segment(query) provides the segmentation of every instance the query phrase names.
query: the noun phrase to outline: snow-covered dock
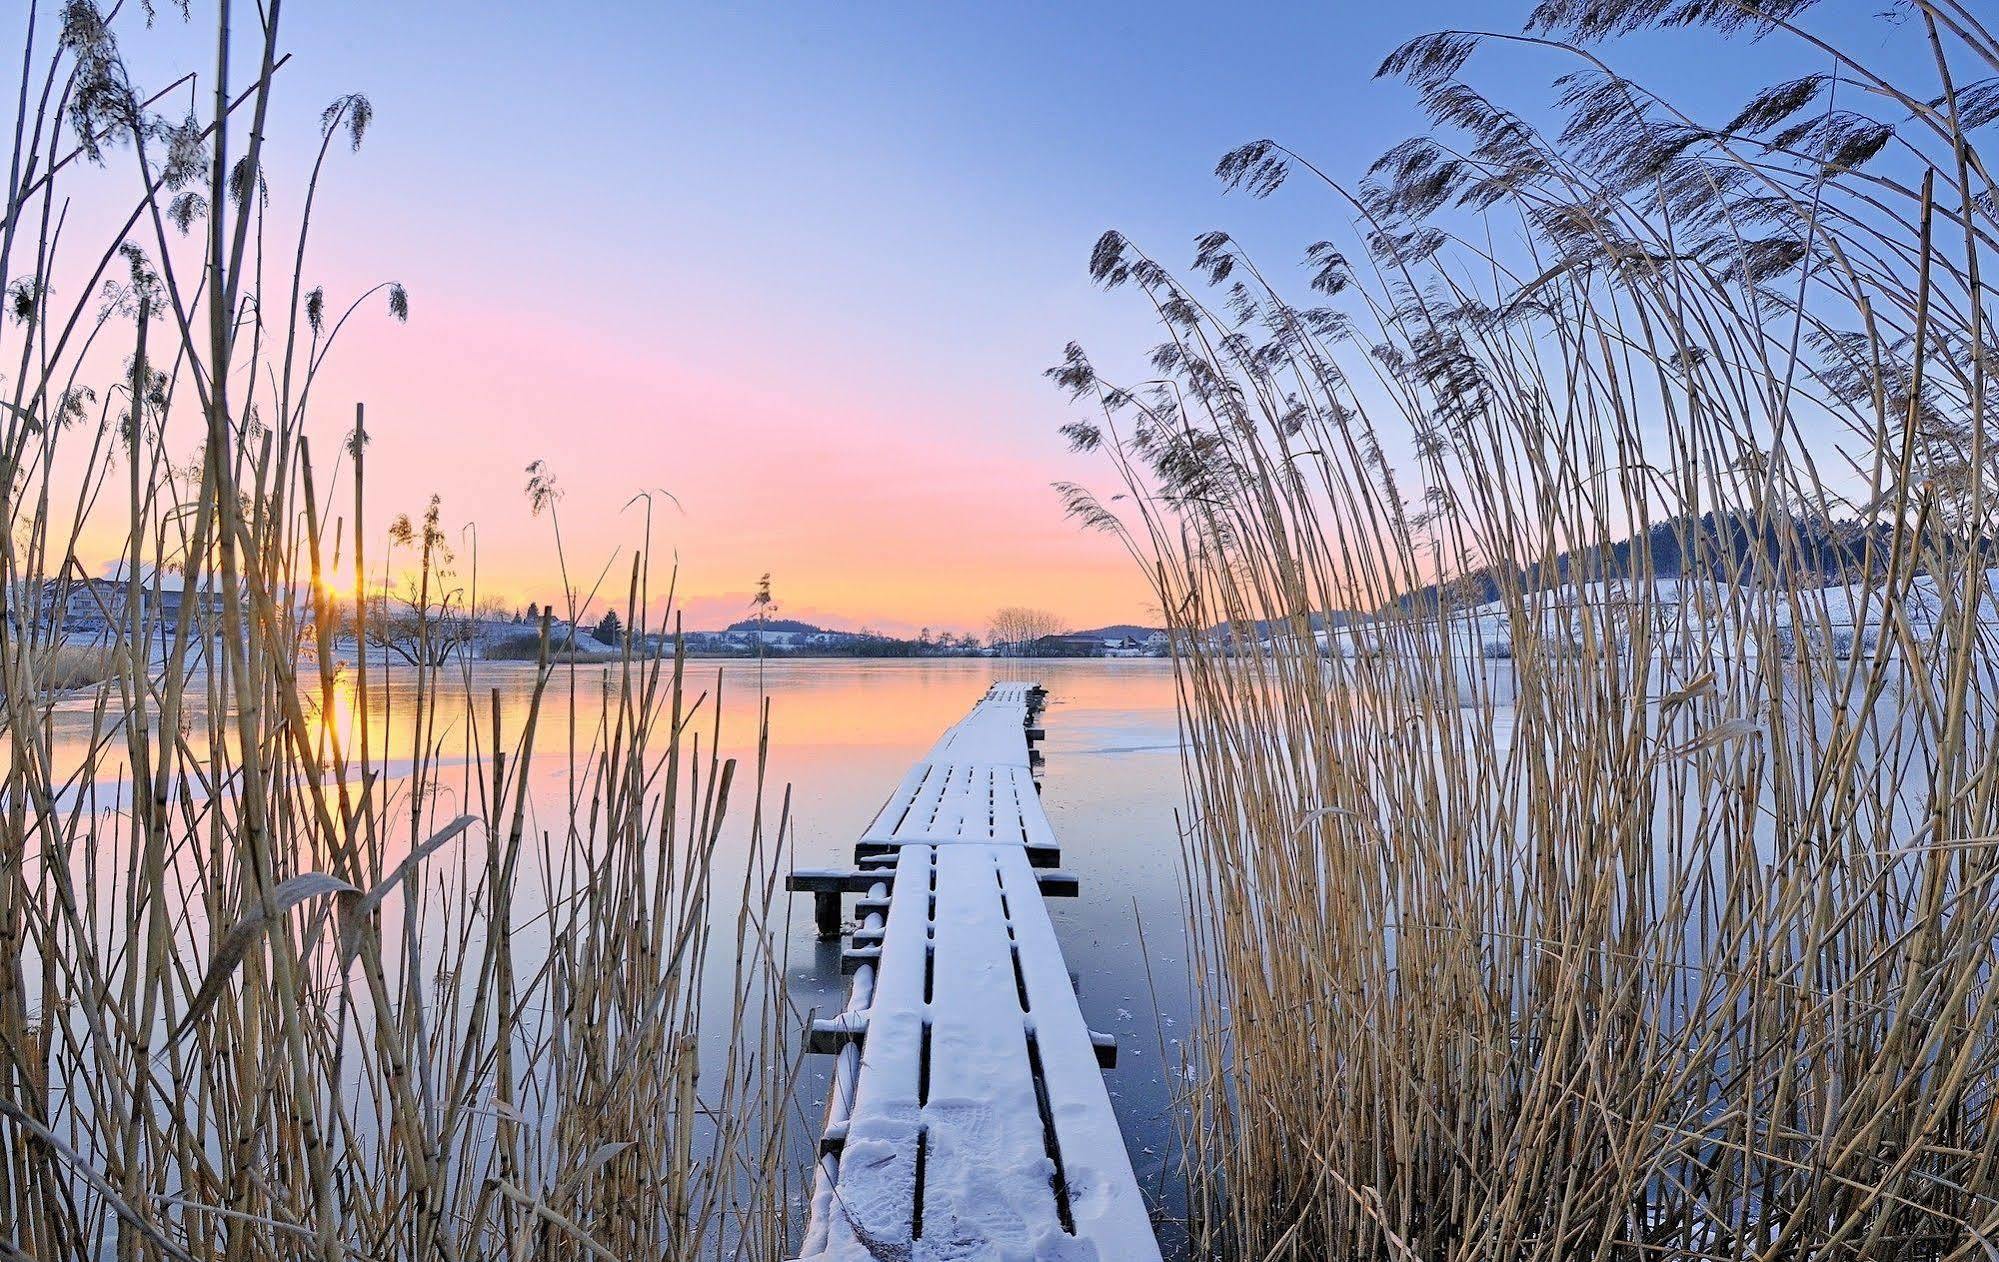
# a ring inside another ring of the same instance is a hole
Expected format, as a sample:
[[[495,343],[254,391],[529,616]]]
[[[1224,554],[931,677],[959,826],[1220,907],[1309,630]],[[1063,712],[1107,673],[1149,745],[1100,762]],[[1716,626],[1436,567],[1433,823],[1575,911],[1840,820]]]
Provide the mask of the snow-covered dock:
[[[842,957],[853,981],[846,1010],[809,1031],[808,1048],[836,1056],[810,1220],[800,1258],[833,1262],[906,1259],[1154,1260],[1160,1255],[1101,1075],[1115,1044],[1087,1030],[1043,897],[1076,891],[1074,879],[1052,867],[1060,854],[1032,777],[1030,739],[1044,693],[1026,682],[998,683],[906,776],[857,845],[855,869],[794,873],[790,887],[816,895],[821,933],[839,934],[841,894],[858,893],[852,941]]]

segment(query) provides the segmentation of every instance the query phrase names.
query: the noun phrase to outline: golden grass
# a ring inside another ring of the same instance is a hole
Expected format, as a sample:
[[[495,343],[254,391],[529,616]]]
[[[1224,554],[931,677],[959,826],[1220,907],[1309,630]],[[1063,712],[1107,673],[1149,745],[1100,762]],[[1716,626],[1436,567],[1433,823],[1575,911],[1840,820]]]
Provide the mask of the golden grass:
[[[125,670],[123,650],[112,646],[85,646],[63,645],[42,656],[40,682],[43,688],[54,690],[71,690],[100,684]]]

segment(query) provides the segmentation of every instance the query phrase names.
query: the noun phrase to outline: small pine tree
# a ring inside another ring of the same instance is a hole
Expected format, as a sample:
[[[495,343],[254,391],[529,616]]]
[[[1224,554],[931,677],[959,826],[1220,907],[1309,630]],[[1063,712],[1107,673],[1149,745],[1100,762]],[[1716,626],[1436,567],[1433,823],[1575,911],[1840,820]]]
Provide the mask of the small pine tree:
[[[595,627],[594,634],[597,639],[606,644],[617,645],[621,643],[622,627],[619,619],[615,611],[608,611]]]

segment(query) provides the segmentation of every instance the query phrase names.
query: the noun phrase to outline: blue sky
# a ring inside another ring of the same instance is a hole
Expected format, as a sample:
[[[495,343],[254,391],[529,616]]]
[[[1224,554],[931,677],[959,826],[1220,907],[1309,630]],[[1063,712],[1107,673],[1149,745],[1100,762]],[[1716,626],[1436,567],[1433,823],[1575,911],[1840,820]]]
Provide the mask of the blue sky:
[[[1201,5],[514,5],[291,2],[273,142],[274,205],[299,181],[324,103],[348,90],[368,94],[378,115],[362,152],[333,164],[307,272],[335,298],[392,277],[411,291],[410,325],[356,324],[320,393],[328,432],[345,428],[349,398],[369,401],[384,515],[441,492],[448,520],[477,519],[490,573],[526,597],[547,587],[553,546],[520,501],[521,466],[547,458],[570,492],[564,510],[591,571],[632,538],[631,492],[659,485],[682,499],[671,533],[702,625],[740,606],[766,569],[792,614],[848,625],[977,627],[990,606],[1040,603],[1077,624],[1145,618],[1143,584],[1115,547],[1064,522],[1049,481],[1105,474],[1056,435],[1068,408],[1039,374],[1073,337],[1113,372],[1153,342],[1137,297],[1093,290],[1084,264],[1099,232],[1117,227],[1167,263],[1185,263],[1196,232],[1222,226],[1280,275],[1345,221],[1332,198],[1301,183],[1264,202],[1225,196],[1211,172],[1218,155],[1249,138],[1274,136],[1345,177],[1424,124],[1406,87],[1371,77],[1382,56],[1407,37],[1446,25],[1517,30],[1528,6],[1511,3]],[[1697,107],[1725,112],[1795,53],[1670,32],[1614,46],[1612,60]],[[1570,62],[1550,52],[1477,57],[1468,76],[1496,98],[1530,111]],[[164,8],[158,28],[126,37],[141,78],[210,61],[204,38]],[[1827,5],[1837,24],[1873,22],[1874,4]]]

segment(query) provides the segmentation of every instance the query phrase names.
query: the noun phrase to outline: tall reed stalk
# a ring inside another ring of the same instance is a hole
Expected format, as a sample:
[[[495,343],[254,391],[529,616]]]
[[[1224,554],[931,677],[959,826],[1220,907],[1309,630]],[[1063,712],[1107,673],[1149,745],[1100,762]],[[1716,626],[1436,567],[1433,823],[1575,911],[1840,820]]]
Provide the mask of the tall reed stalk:
[[[1522,34],[1447,32],[1412,41],[1383,66],[1418,89],[1437,132],[1396,147],[1351,187],[1269,140],[1224,157],[1222,179],[1263,196],[1302,174],[1352,230],[1307,252],[1321,307],[1298,306],[1222,232],[1202,236],[1188,281],[1109,233],[1092,258],[1098,280],[1140,290],[1165,329],[1150,382],[1117,386],[1075,346],[1052,374],[1093,410],[1068,428],[1077,446],[1109,454],[1127,502],[1065,487],[1073,511],[1120,536],[1153,579],[1172,632],[1189,756],[1188,915],[1203,1028],[1188,1057],[1183,1130],[1197,1255],[1251,1258],[1970,1258],[1999,1256],[1998,991],[1999,763],[1988,385],[1994,351],[1988,266],[1999,201],[1977,139],[1999,111],[1999,43],[1971,5],[1914,0],[1843,43],[1813,25],[1812,4],[1549,1]],[[1798,49],[1806,72],[1757,94],[1727,125],[1700,123],[1613,67],[1603,42],[1657,24]],[[1474,54],[1551,56],[1566,63],[1553,134],[1484,98],[1462,72]]]
[[[401,286],[379,285],[341,311],[304,282],[314,204],[335,146],[359,147],[373,111],[363,96],[332,102],[294,221],[277,217],[263,176],[282,66],[279,0],[248,8],[215,0],[215,64],[148,95],[129,80],[119,35],[145,37],[149,4],[30,4],[0,243],[8,294],[0,562],[0,1258],[774,1258],[785,1246],[789,1177],[780,1144],[789,1082],[781,960],[765,919],[785,813],[766,814],[761,742],[747,812],[735,760],[721,758],[718,697],[696,689],[678,651],[631,649],[612,667],[557,675],[543,618],[541,659],[504,696],[492,678],[421,652],[407,671],[366,654],[376,519],[367,517],[365,425],[314,451],[313,383],[339,333],[368,299],[408,315]],[[393,556],[426,597],[453,581],[431,520],[420,552]],[[632,571],[625,625],[648,631],[644,560]],[[72,643],[71,623],[101,628],[92,644]],[[85,577],[109,552],[114,582]]]

